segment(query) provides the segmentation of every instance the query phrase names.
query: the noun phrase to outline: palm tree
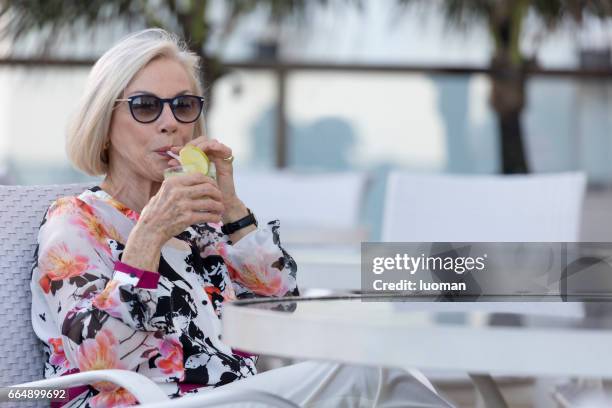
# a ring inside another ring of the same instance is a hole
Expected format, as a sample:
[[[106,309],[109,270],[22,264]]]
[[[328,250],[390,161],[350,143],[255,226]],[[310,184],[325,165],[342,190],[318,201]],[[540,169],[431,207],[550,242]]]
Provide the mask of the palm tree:
[[[210,107],[213,84],[224,72],[218,55],[206,49],[213,32],[208,0],[81,0],[0,0],[0,24],[0,38],[5,38],[13,43],[30,33],[38,33],[47,38],[42,44],[40,51],[43,55],[48,52],[58,38],[58,33],[67,30],[76,34],[85,27],[89,28],[119,22],[126,23],[128,27],[161,27],[181,35],[186,41],[191,50],[200,56],[202,63],[203,82],[205,86],[205,97]],[[226,17],[219,28],[222,43],[234,29],[241,18],[258,9],[266,10],[270,21],[277,23],[289,17],[303,18],[311,6],[327,6],[328,0],[228,0],[224,3],[226,8]]]
[[[545,30],[552,30],[562,22],[568,19],[580,24],[584,15],[588,14],[602,18],[612,16],[612,2],[608,0],[444,0],[440,1],[422,0],[397,0],[402,7],[425,4],[433,5],[441,9],[447,21],[457,27],[463,28],[475,23],[487,26],[495,47],[490,63],[492,87],[490,99],[491,106],[497,114],[501,143],[502,170],[503,174],[525,173],[529,171],[524,147],[521,114],[525,106],[525,89],[529,70],[535,67],[535,59],[527,57],[520,48],[520,41],[523,35],[523,26],[528,13],[532,13],[539,18]]]

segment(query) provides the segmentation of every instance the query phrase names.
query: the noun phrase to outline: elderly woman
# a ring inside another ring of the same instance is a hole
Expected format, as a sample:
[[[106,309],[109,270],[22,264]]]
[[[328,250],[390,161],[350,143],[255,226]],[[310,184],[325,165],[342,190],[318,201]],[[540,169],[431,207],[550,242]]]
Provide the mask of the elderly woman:
[[[308,362],[256,375],[255,357],[232,349],[222,342],[220,334],[220,311],[222,303],[242,297],[298,295],[295,262],[280,245],[278,220],[260,226],[234,190],[231,148],[202,136],[204,127],[201,113],[203,102],[197,58],[176,37],[156,28],[130,35],[102,56],[92,69],[86,89],[68,135],[67,152],[76,167],[91,175],[106,175],[102,183],[74,197],[60,198],[49,207],[39,231],[37,258],[32,277],[34,330],[46,346],[45,376],[52,377],[81,371],[116,368],[136,371],[158,383],[172,397],[204,391],[209,387],[241,387],[273,392],[304,406],[448,406],[443,400],[405,371],[361,368],[340,365]],[[133,396],[125,390],[106,382],[71,390],[70,407],[117,407],[137,404]],[[188,143],[204,150],[216,166],[217,181],[198,173],[187,173],[164,179],[164,169],[178,164],[166,151],[177,152]]]

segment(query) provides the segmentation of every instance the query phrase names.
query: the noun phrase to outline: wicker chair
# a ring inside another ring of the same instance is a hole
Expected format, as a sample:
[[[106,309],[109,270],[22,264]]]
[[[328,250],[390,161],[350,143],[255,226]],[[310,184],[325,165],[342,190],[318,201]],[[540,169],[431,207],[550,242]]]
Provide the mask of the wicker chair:
[[[158,403],[170,407],[190,407],[241,402],[259,402],[267,406],[296,407],[293,403],[268,393],[258,391],[228,392],[221,388],[188,398],[183,398],[170,402],[168,398],[156,384],[147,378],[134,372],[122,370],[102,370],[86,372],[51,379],[35,381],[43,376],[43,356],[41,344],[32,329],[30,310],[31,301],[30,284],[32,262],[39,226],[47,207],[58,197],[78,194],[92,184],[77,184],[38,186],[0,186],[0,278],[2,282],[0,288],[0,387],[11,385],[52,388],[65,388],[102,381],[114,382],[130,391],[142,405]],[[19,402],[19,407],[30,407],[47,406],[44,402]],[[0,401],[6,400],[8,389],[0,390]],[[0,402],[0,407],[14,406],[14,402]]]

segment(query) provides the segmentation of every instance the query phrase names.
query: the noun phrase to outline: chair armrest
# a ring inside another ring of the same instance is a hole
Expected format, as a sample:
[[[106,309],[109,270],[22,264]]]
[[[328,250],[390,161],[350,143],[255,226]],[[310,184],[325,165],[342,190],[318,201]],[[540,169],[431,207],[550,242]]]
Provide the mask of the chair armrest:
[[[475,387],[480,394],[483,400],[485,408],[508,408],[508,405],[495,381],[491,375],[487,374],[469,374],[470,377]]]
[[[222,388],[207,390],[191,395],[187,395],[181,398],[172,400],[171,402],[162,402],[144,405],[143,408],[196,408],[218,406],[235,403],[261,403],[264,407],[287,408],[300,408],[297,404],[283,398],[270,393],[257,390],[223,390]]]
[[[103,381],[111,382],[124,388],[130,392],[141,404],[149,403],[164,402],[167,407],[168,396],[150,379],[138,373],[127,370],[110,369],[112,370],[98,370],[82,372],[58,377],[14,385],[9,387],[23,387],[60,389],[83,385],[87,385],[98,382]],[[7,387],[0,390],[0,401],[7,397],[9,390]]]

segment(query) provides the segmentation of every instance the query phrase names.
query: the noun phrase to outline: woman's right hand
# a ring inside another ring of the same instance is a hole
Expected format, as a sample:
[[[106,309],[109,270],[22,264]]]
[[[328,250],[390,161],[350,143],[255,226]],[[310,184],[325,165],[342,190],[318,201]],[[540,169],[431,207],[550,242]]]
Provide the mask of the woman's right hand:
[[[221,222],[223,212],[222,195],[214,179],[199,173],[178,174],[164,180],[159,190],[142,210],[137,226],[158,237],[161,245],[173,237],[179,234],[191,225],[202,223],[217,223]]]

